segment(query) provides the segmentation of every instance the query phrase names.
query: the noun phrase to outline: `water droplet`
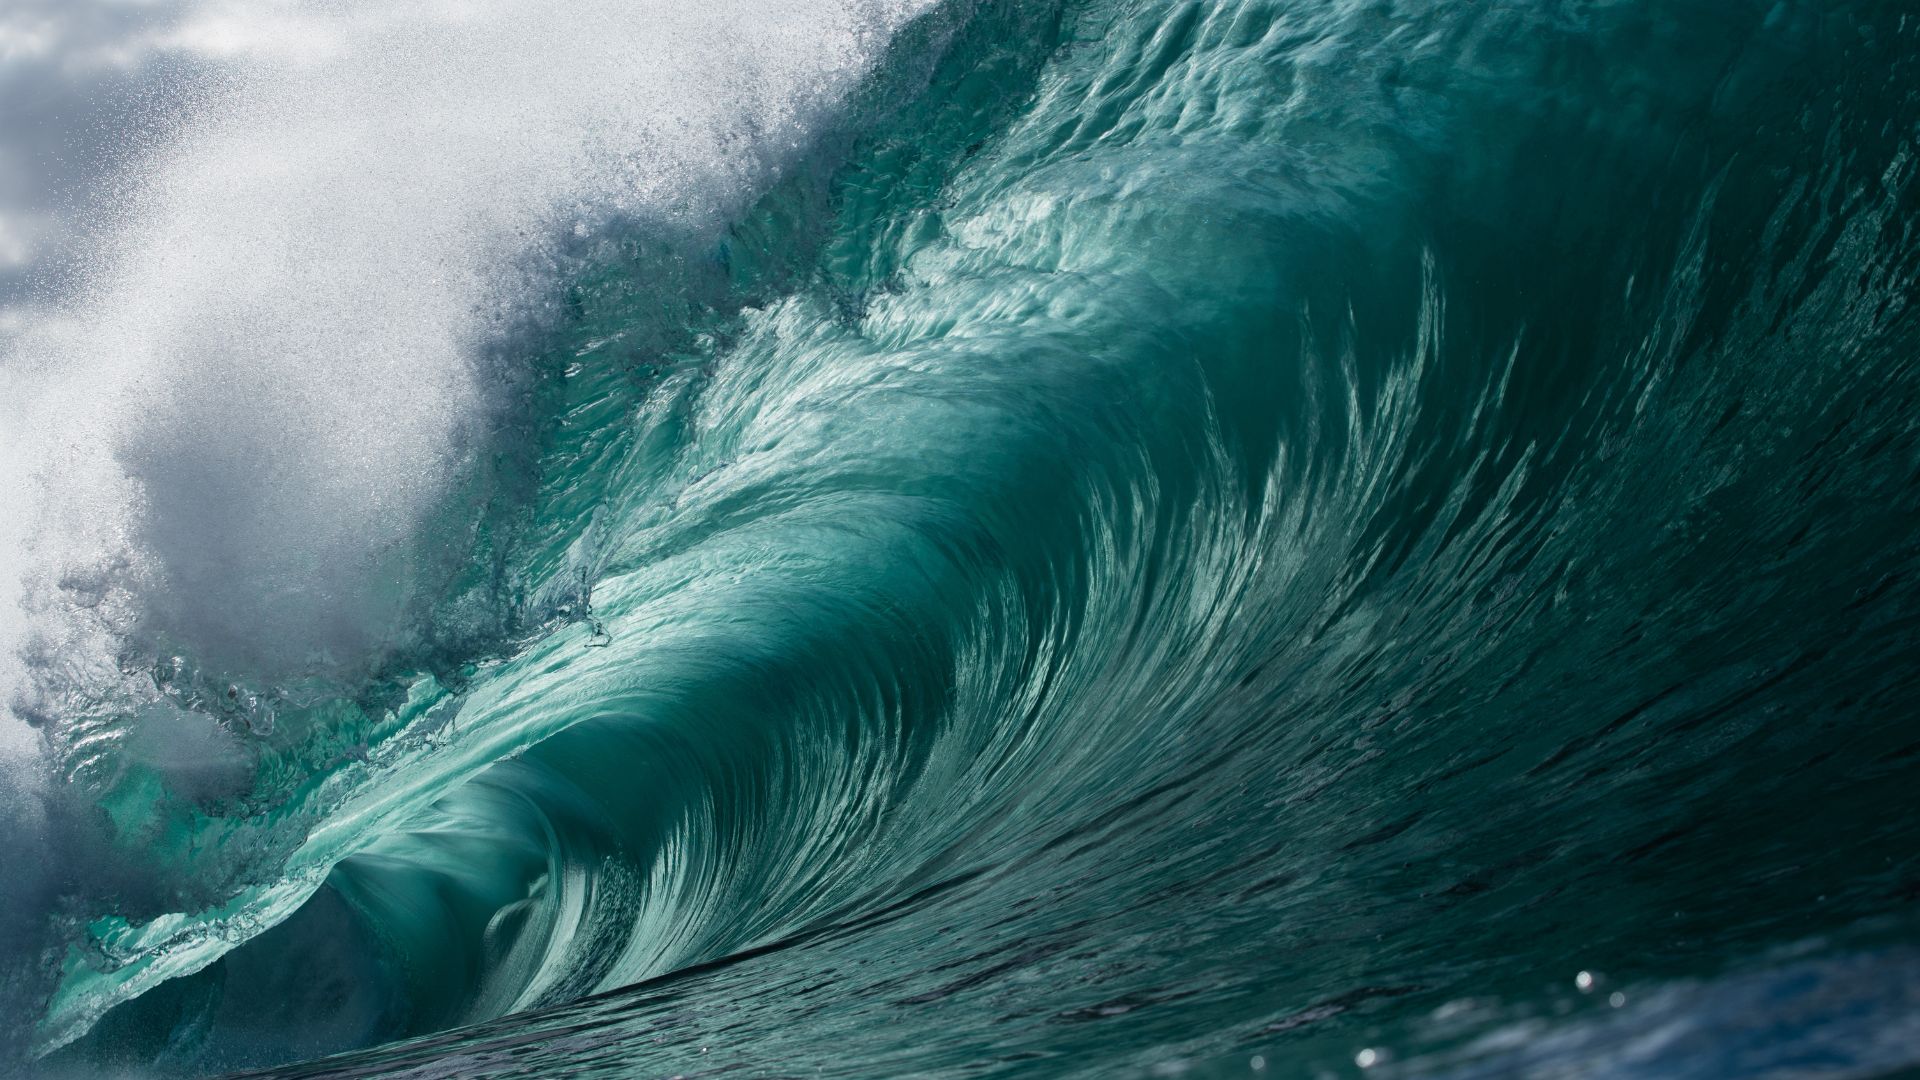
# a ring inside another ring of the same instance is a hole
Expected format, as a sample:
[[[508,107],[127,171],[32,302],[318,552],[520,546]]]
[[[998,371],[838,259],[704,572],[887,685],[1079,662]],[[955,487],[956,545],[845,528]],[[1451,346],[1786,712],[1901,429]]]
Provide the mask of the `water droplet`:
[[[1594,988],[1595,978],[1591,972],[1582,969],[1575,977],[1575,985],[1583,993],[1589,992]]]
[[[1616,991],[1611,994],[1608,999],[1610,1006],[1614,1008],[1621,1008],[1626,1002],[1626,995],[1622,992]]]
[[[1369,1069],[1380,1060],[1380,1054],[1374,1049],[1368,1048],[1360,1051],[1355,1057],[1355,1064],[1362,1069]]]

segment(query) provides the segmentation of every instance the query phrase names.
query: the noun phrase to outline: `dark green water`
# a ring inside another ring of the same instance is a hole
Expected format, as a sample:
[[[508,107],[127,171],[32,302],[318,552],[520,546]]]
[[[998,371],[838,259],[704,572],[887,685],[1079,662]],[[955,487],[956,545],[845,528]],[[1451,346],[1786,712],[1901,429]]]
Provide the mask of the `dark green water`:
[[[406,638],[347,691],[320,677],[249,746],[243,783],[210,796],[150,770],[70,770],[99,842],[139,864],[100,901],[64,902],[30,1042],[43,1070],[211,1073],[408,1041],[276,1075],[1346,1075],[1864,1076],[1920,1065],[1919,536],[1920,13],[1869,0],[1220,3],[943,3],[910,23],[801,164],[717,234],[630,222],[617,239],[566,251],[549,316],[494,347],[516,393],[491,423],[491,454],[435,528]],[[196,689],[192,655],[151,676],[203,711],[222,707]]]

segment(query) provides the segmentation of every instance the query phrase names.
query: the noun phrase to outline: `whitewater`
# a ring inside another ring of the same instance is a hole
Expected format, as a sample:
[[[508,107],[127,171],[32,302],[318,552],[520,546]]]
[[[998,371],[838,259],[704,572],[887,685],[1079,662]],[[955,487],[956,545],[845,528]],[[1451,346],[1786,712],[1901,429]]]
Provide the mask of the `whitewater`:
[[[186,73],[176,96],[133,104],[79,264],[0,345],[0,1071],[46,1076],[271,1075],[1875,1075],[1920,1066],[1915,779],[1920,486],[1918,21],[1893,2],[1554,0],[1499,6],[1347,0],[326,3],[200,4],[188,23],[249,46]]]

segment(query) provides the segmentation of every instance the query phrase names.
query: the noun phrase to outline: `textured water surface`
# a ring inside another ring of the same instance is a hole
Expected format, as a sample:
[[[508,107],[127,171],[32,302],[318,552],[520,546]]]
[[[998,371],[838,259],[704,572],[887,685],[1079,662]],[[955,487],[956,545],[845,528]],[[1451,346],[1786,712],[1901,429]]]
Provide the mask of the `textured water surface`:
[[[1,889],[12,1052],[48,1074],[198,1074],[263,1067],[285,1076],[1013,1075],[1868,1076],[1920,1065],[1919,665],[1920,296],[1920,16],[1871,0],[1336,1],[847,3],[832,5],[583,6],[581,15],[493,13],[443,38],[211,91],[161,148],[86,301],[13,348],[29,404],[19,489],[43,506],[21,543],[16,715],[37,729],[9,819],[23,870]]]

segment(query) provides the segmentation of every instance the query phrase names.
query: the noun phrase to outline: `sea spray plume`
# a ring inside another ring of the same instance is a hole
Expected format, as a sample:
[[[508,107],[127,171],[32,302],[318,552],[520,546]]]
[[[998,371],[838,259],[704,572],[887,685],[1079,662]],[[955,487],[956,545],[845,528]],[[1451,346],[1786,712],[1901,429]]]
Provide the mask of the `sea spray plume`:
[[[123,787],[101,845],[137,844],[151,824],[139,786],[155,781],[209,807],[247,792],[259,760],[248,740],[270,736],[279,715],[371,674],[419,631],[411,626],[472,533],[500,429],[518,421],[527,379],[501,341],[552,316],[554,269],[610,229],[712,231],[805,153],[816,130],[918,4],[851,0],[847,3],[295,4],[266,8],[209,2],[183,16],[178,33],[231,45],[228,63],[205,71],[101,232],[79,295],[11,343],[6,492],[14,508],[6,539],[9,739],[33,723],[61,780],[97,794]],[[8,969],[63,961],[10,936]],[[169,872],[219,893],[229,875],[177,865]],[[168,909],[166,885],[126,902]]]
[[[480,369],[482,347],[520,321],[560,238],[635,217],[709,221],[738,204],[798,150],[812,116],[862,70],[869,14],[811,5],[699,5],[697,10],[586,4],[551,13],[496,3],[475,8],[421,5],[344,15],[313,9],[284,30],[313,49],[245,68],[205,96],[133,197],[89,286],[83,339],[61,347],[73,367],[96,401],[79,452],[103,458],[92,517],[121,522],[128,536],[103,539],[160,580],[141,590],[155,622],[216,668],[283,674],[379,642],[405,593],[410,539],[474,451],[505,372]]]

